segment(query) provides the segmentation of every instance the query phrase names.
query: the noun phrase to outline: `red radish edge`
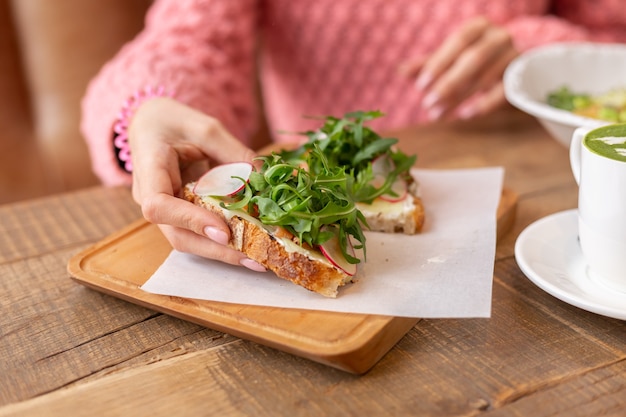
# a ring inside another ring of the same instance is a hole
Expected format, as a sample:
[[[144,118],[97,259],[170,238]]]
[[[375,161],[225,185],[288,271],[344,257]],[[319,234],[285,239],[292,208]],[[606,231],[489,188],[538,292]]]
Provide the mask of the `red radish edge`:
[[[338,238],[335,234],[332,238],[320,245],[320,249],[323,255],[335,266],[350,276],[356,275],[357,265],[349,263],[345,257],[344,257],[340,247]],[[354,256],[354,249],[349,238],[347,250]]]
[[[254,168],[253,165],[247,162],[235,162],[217,166],[211,169],[202,176],[197,182],[194,187],[194,193],[198,195],[204,195],[224,197],[225,196],[232,196],[238,193],[244,188],[245,184],[242,179],[247,182]]]

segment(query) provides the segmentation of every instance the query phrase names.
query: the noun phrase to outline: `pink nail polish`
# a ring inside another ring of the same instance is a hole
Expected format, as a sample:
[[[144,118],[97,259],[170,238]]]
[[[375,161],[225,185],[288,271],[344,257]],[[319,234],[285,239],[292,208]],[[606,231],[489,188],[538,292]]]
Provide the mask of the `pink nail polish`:
[[[422,100],[422,108],[423,108],[427,109],[432,107],[439,99],[438,93],[432,92],[427,93]]]
[[[476,109],[472,107],[467,106],[462,108],[458,111],[458,116],[459,118],[464,120],[469,119],[475,116],[476,112]]]
[[[219,229],[211,226],[208,226],[204,228],[204,232],[206,236],[217,243],[218,243],[222,245],[227,245],[228,243],[228,236],[226,233]]]
[[[430,74],[426,73],[421,73],[418,77],[415,84],[416,88],[420,90],[424,90],[432,81],[432,77]]]
[[[428,116],[429,120],[434,121],[438,120],[444,112],[444,108],[440,106],[436,106],[428,111]]]
[[[261,265],[260,264],[253,260],[248,258],[245,258],[240,261],[241,265],[251,270],[258,272],[266,272],[266,268]]]

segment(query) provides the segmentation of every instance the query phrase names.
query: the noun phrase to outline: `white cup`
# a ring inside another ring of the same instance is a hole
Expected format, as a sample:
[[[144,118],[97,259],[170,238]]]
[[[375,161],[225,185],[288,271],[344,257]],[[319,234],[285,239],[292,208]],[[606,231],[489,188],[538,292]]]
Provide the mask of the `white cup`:
[[[579,186],[578,207],[578,222],[580,243],[584,259],[588,267],[587,272],[591,278],[616,291],[626,292],[626,124],[604,126],[596,129],[582,128],[575,129],[570,146],[570,162],[575,179]]]

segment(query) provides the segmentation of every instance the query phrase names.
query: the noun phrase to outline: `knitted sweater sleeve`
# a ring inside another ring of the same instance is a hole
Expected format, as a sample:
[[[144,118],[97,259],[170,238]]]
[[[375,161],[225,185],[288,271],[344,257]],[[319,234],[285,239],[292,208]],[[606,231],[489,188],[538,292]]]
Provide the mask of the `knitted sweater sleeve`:
[[[509,22],[507,26],[519,51],[525,51],[534,47],[555,42],[572,41],[617,42],[626,42],[626,12],[622,0],[553,0],[551,14],[534,16],[522,16]]]
[[[173,92],[178,100],[219,119],[231,133],[245,142],[254,133],[257,114],[255,93],[254,60],[257,23],[257,0],[175,0],[158,0],[147,14],[145,28],[137,38],[125,45],[115,57],[105,65],[89,85],[82,103],[81,130],[87,142],[94,171],[105,185],[131,184],[131,176],[118,167],[112,143],[112,128],[123,103],[137,91],[146,87],[162,86]]]

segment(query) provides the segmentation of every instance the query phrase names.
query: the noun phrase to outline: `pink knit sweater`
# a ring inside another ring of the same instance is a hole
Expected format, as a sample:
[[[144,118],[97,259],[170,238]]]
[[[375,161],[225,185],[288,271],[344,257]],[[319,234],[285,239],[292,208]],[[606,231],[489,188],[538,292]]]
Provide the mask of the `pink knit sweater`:
[[[315,126],[302,115],[340,115],[353,110],[381,110],[387,115],[371,126],[377,129],[387,129],[425,122],[425,116],[420,110],[420,97],[412,82],[399,74],[398,67],[405,59],[431,53],[448,34],[469,18],[482,14],[497,24],[507,25],[520,52],[544,43],[564,40],[626,41],[626,12],[621,0],[426,0],[158,0],[147,16],[145,30],[104,67],[90,85],[82,104],[83,110],[82,130],[89,147],[94,170],[105,185],[129,184],[132,178],[118,167],[112,146],[112,127],[123,102],[136,91],[147,86],[161,85],[176,92],[177,99],[221,120],[232,133],[247,144],[256,130],[258,118],[255,72],[259,74],[266,117],[271,131],[301,131]],[[275,135],[275,141],[286,140],[280,135]]]

